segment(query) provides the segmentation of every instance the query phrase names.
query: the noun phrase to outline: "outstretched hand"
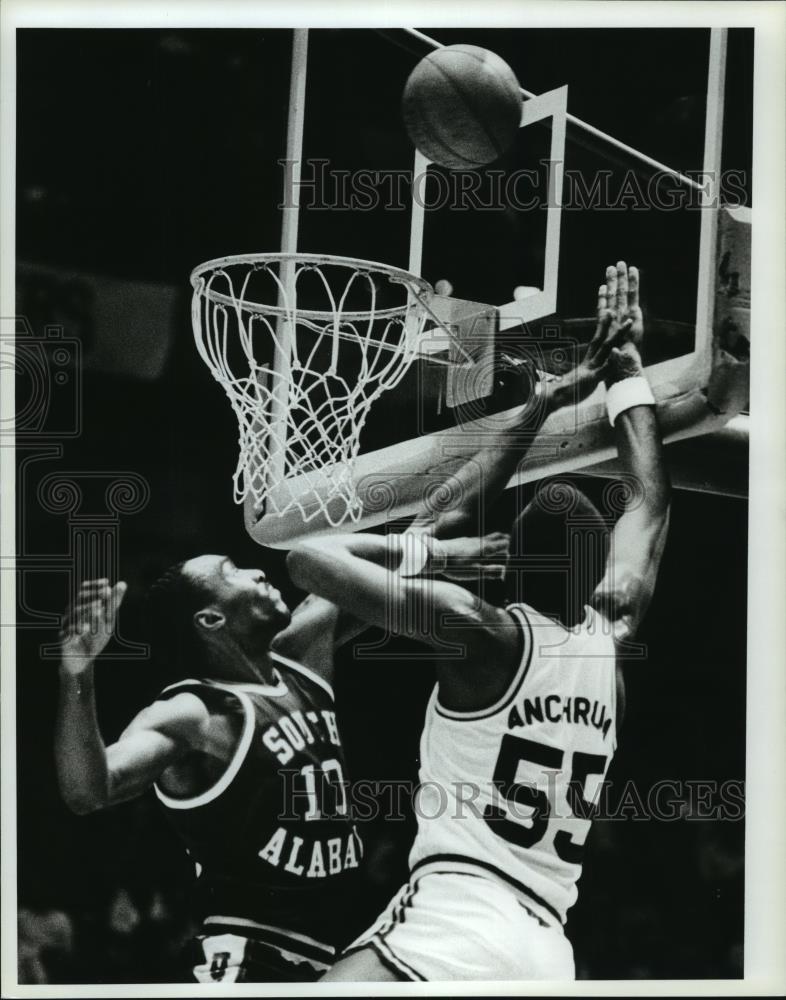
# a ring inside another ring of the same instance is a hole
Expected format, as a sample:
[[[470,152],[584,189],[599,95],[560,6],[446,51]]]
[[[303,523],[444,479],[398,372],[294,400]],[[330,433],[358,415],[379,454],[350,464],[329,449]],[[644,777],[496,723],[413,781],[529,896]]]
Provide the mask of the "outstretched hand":
[[[606,270],[606,283],[600,286],[598,296],[598,314],[607,313],[619,324],[627,324],[627,336],[624,343],[632,343],[638,350],[644,336],[643,316],[639,300],[639,273],[637,268],[632,266],[629,269],[624,261],[619,261],[616,266],[609,265]]]
[[[492,579],[503,579],[505,574],[509,555],[510,535],[499,532],[495,532],[481,537],[465,537],[440,540],[440,548],[445,560],[441,573],[443,577],[456,581],[475,580],[479,578]]]
[[[616,357],[620,354],[629,354],[640,362],[637,349],[643,337],[643,317],[639,302],[639,273],[635,267],[628,268],[624,261],[619,261],[616,266],[609,266],[606,270],[606,282],[598,287],[597,302],[597,321],[595,331],[579,364],[563,377],[559,395],[561,405],[580,402],[592,393],[600,381],[605,380],[610,371],[609,366],[617,367]]]
[[[104,649],[113,633],[118,609],[126,593],[127,585],[121,581],[110,587],[107,578],[82,582],[75,602],[67,608],[60,633],[61,653],[63,668],[70,673],[76,675],[87,669]]]
[[[626,268],[625,262],[621,261],[614,267],[608,267],[606,273],[606,309],[625,327],[627,334],[620,343],[614,345],[609,353],[602,376],[607,386],[617,381],[640,374],[643,369],[639,348],[643,339],[644,332],[642,311],[639,302],[639,273],[635,267]],[[601,295],[604,285],[599,290],[599,313]]]

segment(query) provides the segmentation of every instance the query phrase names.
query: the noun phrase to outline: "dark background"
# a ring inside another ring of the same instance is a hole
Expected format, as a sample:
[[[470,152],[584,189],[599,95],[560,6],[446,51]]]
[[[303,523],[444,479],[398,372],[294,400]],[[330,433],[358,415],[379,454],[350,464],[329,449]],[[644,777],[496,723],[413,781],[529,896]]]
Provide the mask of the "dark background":
[[[84,286],[24,279],[19,304],[39,339],[50,322],[81,343],[86,364],[70,373],[81,403],[79,436],[59,437],[56,428],[17,441],[20,467],[18,683],[19,900],[22,982],[162,981],[172,978],[177,948],[188,933],[189,864],[156,810],[152,795],[98,816],[74,818],[58,800],[51,749],[56,697],[56,661],[40,651],[56,638],[52,618],[68,600],[71,517],[41,505],[34,491],[49,472],[134,472],[148,481],[150,499],[136,514],[120,517],[115,571],[131,585],[121,622],[126,641],[139,640],[139,599],[145,585],[176,559],[213,550],[281,574],[282,554],[261,550],[248,539],[230,493],[237,432],[230,408],[194,353],[190,329],[188,274],[196,263],[220,254],[277,248],[281,237],[279,210],[291,33],[286,31],[23,31],[18,33],[17,258],[28,265],[58,267],[79,274],[159,283],[178,288],[163,370],[143,377],[89,363],[98,341],[112,339],[112,331],[91,326]],[[614,802],[631,779],[643,799],[655,781],[743,781],[744,775],[747,503],[738,499],[677,491],[658,590],[641,635],[649,658],[627,665],[629,704],[621,745],[610,772]],[[580,977],[717,977],[742,975],[743,822],[708,818],[686,792],[680,820],[597,821],[591,833],[581,892],[568,924]],[[525,87],[536,92],[570,83],[569,111],[684,171],[701,168],[708,31],[522,31],[429,31],[442,41],[484,44],[507,59]],[[400,90],[417,57],[371,31],[312,31],[305,155],[329,157],[334,167],[409,167],[412,154],[397,113]],[[416,776],[418,738],[434,671],[415,649],[398,640],[378,662],[342,654],[337,684],[353,776],[404,781]],[[658,276],[650,306],[659,316],[692,323],[699,213],[682,212],[669,219],[575,213],[565,221],[559,314],[586,315],[585,276],[624,252]],[[520,230],[492,214],[467,219],[462,237],[448,227],[432,251],[436,268],[449,267],[458,294],[473,298],[479,281],[488,300],[507,300],[512,278],[504,264],[523,244]],[[301,248],[406,264],[407,220],[384,211],[363,215],[305,212]],[[147,659],[116,645],[117,656],[98,669],[99,711],[105,738],[110,741],[161,686]],[[750,174],[753,37],[741,30],[730,32],[729,72],[735,100],[727,101],[724,165]],[[412,824],[376,824],[366,832],[369,920],[403,879]],[[568,163],[587,170],[600,155],[569,130]],[[492,247],[504,270],[466,262],[465,246]],[[529,489],[508,493],[499,512],[501,521],[531,494]],[[576,478],[599,503],[602,483]],[[674,276],[684,273],[684,291],[674,295]]]

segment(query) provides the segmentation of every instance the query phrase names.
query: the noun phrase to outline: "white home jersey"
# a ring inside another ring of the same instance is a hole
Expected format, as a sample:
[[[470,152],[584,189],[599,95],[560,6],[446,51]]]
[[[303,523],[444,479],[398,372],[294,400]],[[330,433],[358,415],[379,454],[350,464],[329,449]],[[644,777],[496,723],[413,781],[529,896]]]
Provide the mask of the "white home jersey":
[[[436,687],[429,703],[421,745],[420,789],[417,802],[418,832],[409,858],[413,878],[429,872],[462,872],[490,877],[514,891],[523,905],[545,923],[565,922],[566,912],[576,899],[584,844],[600,788],[616,746],[615,648],[610,623],[589,607],[582,625],[570,631],[521,603],[508,608],[524,633],[521,663],[506,693],[489,709],[471,712],[452,712],[440,704]]]

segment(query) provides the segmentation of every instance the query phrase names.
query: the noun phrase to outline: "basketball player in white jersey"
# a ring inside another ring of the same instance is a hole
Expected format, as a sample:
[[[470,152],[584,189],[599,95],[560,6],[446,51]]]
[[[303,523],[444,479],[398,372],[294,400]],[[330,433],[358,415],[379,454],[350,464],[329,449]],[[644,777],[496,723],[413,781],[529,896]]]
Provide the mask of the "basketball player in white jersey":
[[[584,620],[572,630],[521,602],[498,607],[477,599],[459,585],[432,577],[445,569],[441,543],[430,537],[335,536],[303,542],[290,553],[288,565],[294,581],[381,627],[417,637],[438,650],[436,686],[428,706],[422,742],[417,834],[410,856],[410,878],[383,913],[323,979],[345,981],[570,979],[574,977],[572,949],[562,930],[567,911],[576,899],[584,846],[597,794],[615,750],[619,717],[617,665],[618,644],[634,635],[653,592],[668,525],[669,489],[654,406],[634,341],[641,333],[637,273],[620,262],[599,291],[599,328],[574,381],[583,396],[600,376],[607,382],[607,404],[624,470],[642,485],[642,502],[630,503],[615,527],[604,576],[587,601]],[[512,446],[499,443],[484,450],[485,480],[476,484],[475,499],[501,489],[511,473]],[[559,390],[547,387],[550,409],[560,405]],[[629,339],[619,349],[620,332]]]

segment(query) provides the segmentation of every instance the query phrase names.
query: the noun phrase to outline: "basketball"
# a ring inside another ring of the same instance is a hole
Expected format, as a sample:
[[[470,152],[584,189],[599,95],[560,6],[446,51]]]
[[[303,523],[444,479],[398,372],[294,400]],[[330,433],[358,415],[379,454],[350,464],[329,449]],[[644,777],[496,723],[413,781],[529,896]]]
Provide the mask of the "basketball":
[[[459,44],[435,50],[420,61],[407,80],[402,97],[402,115],[410,138],[419,151],[433,162],[451,169],[472,169],[495,161],[511,146],[521,122],[522,98],[517,79],[511,68],[495,53],[475,45]]]

